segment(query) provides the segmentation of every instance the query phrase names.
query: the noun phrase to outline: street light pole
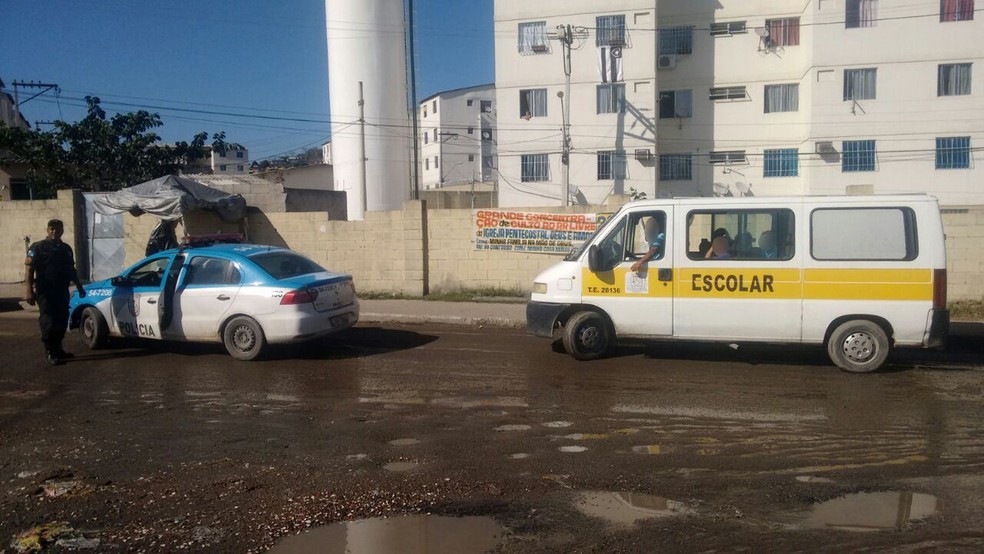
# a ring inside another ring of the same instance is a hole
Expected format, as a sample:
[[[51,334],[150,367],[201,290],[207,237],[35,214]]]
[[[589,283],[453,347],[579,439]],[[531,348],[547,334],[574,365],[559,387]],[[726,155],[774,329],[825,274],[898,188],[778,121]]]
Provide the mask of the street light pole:
[[[563,172],[563,188],[561,193],[563,206],[568,206],[570,198],[570,152],[571,148],[570,131],[570,108],[571,100],[570,95],[572,67],[571,62],[571,51],[574,40],[575,30],[572,26],[568,25],[558,25],[555,33],[551,33],[550,37],[559,41],[563,49],[563,66],[565,77],[565,88],[564,92],[558,92],[558,96],[561,100],[562,106],[563,128],[563,152],[562,156]],[[584,29],[576,28],[577,33],[583,33]]]

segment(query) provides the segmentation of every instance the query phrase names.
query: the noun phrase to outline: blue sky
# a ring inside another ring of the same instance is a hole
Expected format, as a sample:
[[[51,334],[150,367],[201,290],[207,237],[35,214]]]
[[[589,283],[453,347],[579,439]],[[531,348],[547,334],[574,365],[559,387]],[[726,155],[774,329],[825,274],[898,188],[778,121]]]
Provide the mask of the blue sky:
[[[84,95],[99,95],[108,114],[146,109],[160,114],[165,124],[158,131],[164,141],[190,140],[195,133],[226,131],[227,140],[247,144],[253,160],[320,145],[329,135],[329,108],[324,0],[238,0],[234,2],[207,0],[172,0],[166,3],[143,0],[0,0],[0,15],[4,23],[0,38],[0,77],[11,94],[13,80],[57,83],[62,89],[58,98],[50,92],[24,104],[21,110],[30,122],[60,119],[73,122],[84,116]],[[494,78],[492,0],[414,0],[417,32],[417,82],[419,99],[443,90],[492,82]]]

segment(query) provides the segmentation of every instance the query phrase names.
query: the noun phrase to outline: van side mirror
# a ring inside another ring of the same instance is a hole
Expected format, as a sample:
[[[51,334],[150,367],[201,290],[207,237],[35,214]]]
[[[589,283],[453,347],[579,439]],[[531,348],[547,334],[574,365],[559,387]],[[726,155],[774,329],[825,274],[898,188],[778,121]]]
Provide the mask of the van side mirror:
[[[596,273],[606,271],[603,253],[597,245],[590,245],[588,252],[588,266],[590,271]]]

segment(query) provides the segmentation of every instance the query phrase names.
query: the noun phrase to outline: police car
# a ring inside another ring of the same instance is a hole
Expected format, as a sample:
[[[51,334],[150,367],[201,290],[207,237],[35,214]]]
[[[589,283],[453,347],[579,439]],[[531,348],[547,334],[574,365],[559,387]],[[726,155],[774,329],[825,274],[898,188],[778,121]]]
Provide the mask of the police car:
[[[259,357],[268,345],[306,341],[346,329],[358,322],[359,308],[352,276],[328,271],[304,256],[285,248],[243,244],[211,244],[168,250],[149,256],[115,278],[86,285],[85,299],[74,293],[70,302],[70,328],[79,330],[82,342],[91,349],[104,347],[109,337],[138,337],[147,339],[204,342],[222,342],[234,358],[248,361]]]

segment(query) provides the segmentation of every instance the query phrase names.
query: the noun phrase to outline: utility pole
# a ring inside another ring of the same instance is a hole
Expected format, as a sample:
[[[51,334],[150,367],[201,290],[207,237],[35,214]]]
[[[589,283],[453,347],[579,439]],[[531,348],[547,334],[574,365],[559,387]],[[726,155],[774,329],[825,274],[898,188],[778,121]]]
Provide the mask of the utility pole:
[[[361,189],[362,199],[363,219],[365,219],[365,214],[367,211],[367,181],[366,152],[365,117],[363,89],[363,82],[359,81],[359,99],[358,104],[360,112],[360,116],[359,120],[360,124],[361,146],[360,150],[361,154],[360,158],[361,164]]]
[[[563,66],[565,77],[565,92],[558,92],[562,105],[563,129],[563,152],[562,156],[563,174],[562,205],[566,207],[570,202],[570,152],[571,148],[570,125],[570,106],[571,102],[570,93],[572,68],[571,61],[571,52],[576,32],[580,37],[585,34],[586,28],[575,28],[569,25],[558,25],[555,32],[549,33],[548,37],[559,41],[563,50]]]
[[[409,79],[412,115],[412,139],[413,165],[411,175],[412,179],[411,186],[411,199],[415,200],[419,199],[420,183],[420,172],[419,129],[418,112],[419,108],[416,89],[415,66],[414,11],[413,0],[408,0],[408,16],[407,39],[409,53],[408,57]]]

